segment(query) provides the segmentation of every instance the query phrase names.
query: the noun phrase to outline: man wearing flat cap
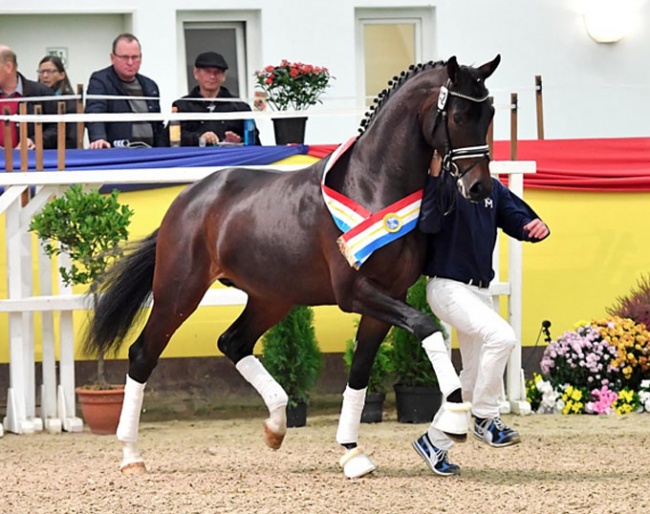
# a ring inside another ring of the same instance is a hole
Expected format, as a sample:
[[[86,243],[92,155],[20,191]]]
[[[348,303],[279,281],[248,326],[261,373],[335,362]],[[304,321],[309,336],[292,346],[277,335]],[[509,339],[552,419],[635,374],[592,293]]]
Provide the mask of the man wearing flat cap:
[[[193,73],[198,85],[194,87],[189,94],[177,100],[173,104],[179,112],[202,113],[215,113],[239,111],[248,112],[252,110],[248,104],[236,98],[227,88],[223,86],[227,76],[228,64],[221,54],[211,51],[199,54],[196,58]],[[208,119],[204,120],[195,120],[181,121],[181,146],[214,145],[221,143],[242,143],[244,138],[244,120],[227,120]],[[260,145],[259,132],[255,127],[255,144]]]

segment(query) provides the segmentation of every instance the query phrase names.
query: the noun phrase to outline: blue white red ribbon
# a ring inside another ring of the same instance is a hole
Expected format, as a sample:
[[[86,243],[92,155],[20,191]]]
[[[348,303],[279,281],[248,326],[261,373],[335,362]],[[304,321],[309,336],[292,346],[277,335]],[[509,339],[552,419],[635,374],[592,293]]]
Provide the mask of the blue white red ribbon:
[[[332,152],[324,170],[321,185],[324,200],[337,226],[343,233],[337,240],[341,251],[350,265],[357,270],[368,259],[373,252],[413,230],[417,224],[423,194],[423,190],[417,191],[377,212],[373,213],[342,194],[332,189],[325,184],[327,174],[337,160],[354,142],[357,138],[352,138]]]

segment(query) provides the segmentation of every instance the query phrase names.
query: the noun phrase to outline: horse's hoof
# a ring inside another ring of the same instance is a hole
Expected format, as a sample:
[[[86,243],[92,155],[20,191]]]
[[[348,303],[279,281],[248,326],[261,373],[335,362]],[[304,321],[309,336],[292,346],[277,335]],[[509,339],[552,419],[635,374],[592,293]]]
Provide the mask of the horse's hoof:
[[[142,475],[147,473],[147,470],[145,466],[144,462],[140,461],[138,462],[133,462],[125,465],[121,467],[121,473],[125,475]]]
[[[459,403],[449,402],[445,402],[442,407],[442,413],[434,424],[434,428],[443,432],[454,441],[459,442],[466,442],[470,423],[470,414],[471,404],[468,402]]]
[[[270,425],[268,420],[263,423],[263,438],[266,445],[271,449],[276,450],[280,448],[283,442],[283,440],[286,434],[286,430],[284,431],[278,431],[273,429]]]
[[[376,468],[375,464],[368,458],[360,447],[357,447],[347,451],[345,455],[340,460],[340,464],[343,468],[344,474],[347,478],[360,478],[374,471]]]

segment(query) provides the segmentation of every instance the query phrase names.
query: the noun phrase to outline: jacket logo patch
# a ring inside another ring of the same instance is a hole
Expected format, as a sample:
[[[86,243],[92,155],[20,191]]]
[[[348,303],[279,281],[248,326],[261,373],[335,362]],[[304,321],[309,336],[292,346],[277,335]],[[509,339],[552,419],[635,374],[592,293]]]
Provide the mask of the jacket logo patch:
[[[485,201],[485,208],[489,208],[492,209],[493,207],[493,200],[490,198],[485,198],[484,203]]]

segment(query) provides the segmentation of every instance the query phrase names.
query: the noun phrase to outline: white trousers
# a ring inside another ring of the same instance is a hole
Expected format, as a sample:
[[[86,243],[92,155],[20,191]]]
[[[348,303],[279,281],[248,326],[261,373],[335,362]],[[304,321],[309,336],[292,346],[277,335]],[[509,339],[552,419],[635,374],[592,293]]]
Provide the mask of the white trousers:
[[[514,331],[507,321],[494,311],[492,297],[488,289],[482,289],[452,280],[441,278],[433,278],[428,281],[426,289],[428,302],[432,310],[439,319],[456,328],[462,363],[461,379],[463,400],[472,402],[472,415],[482,418],[491,418],[499,415],[499,397],[502,391],[505,368],[511,352],[517,344]],[[449,449],[452,443],[443,433],[430,427],[428,433],[433,444],[440,449]]]

